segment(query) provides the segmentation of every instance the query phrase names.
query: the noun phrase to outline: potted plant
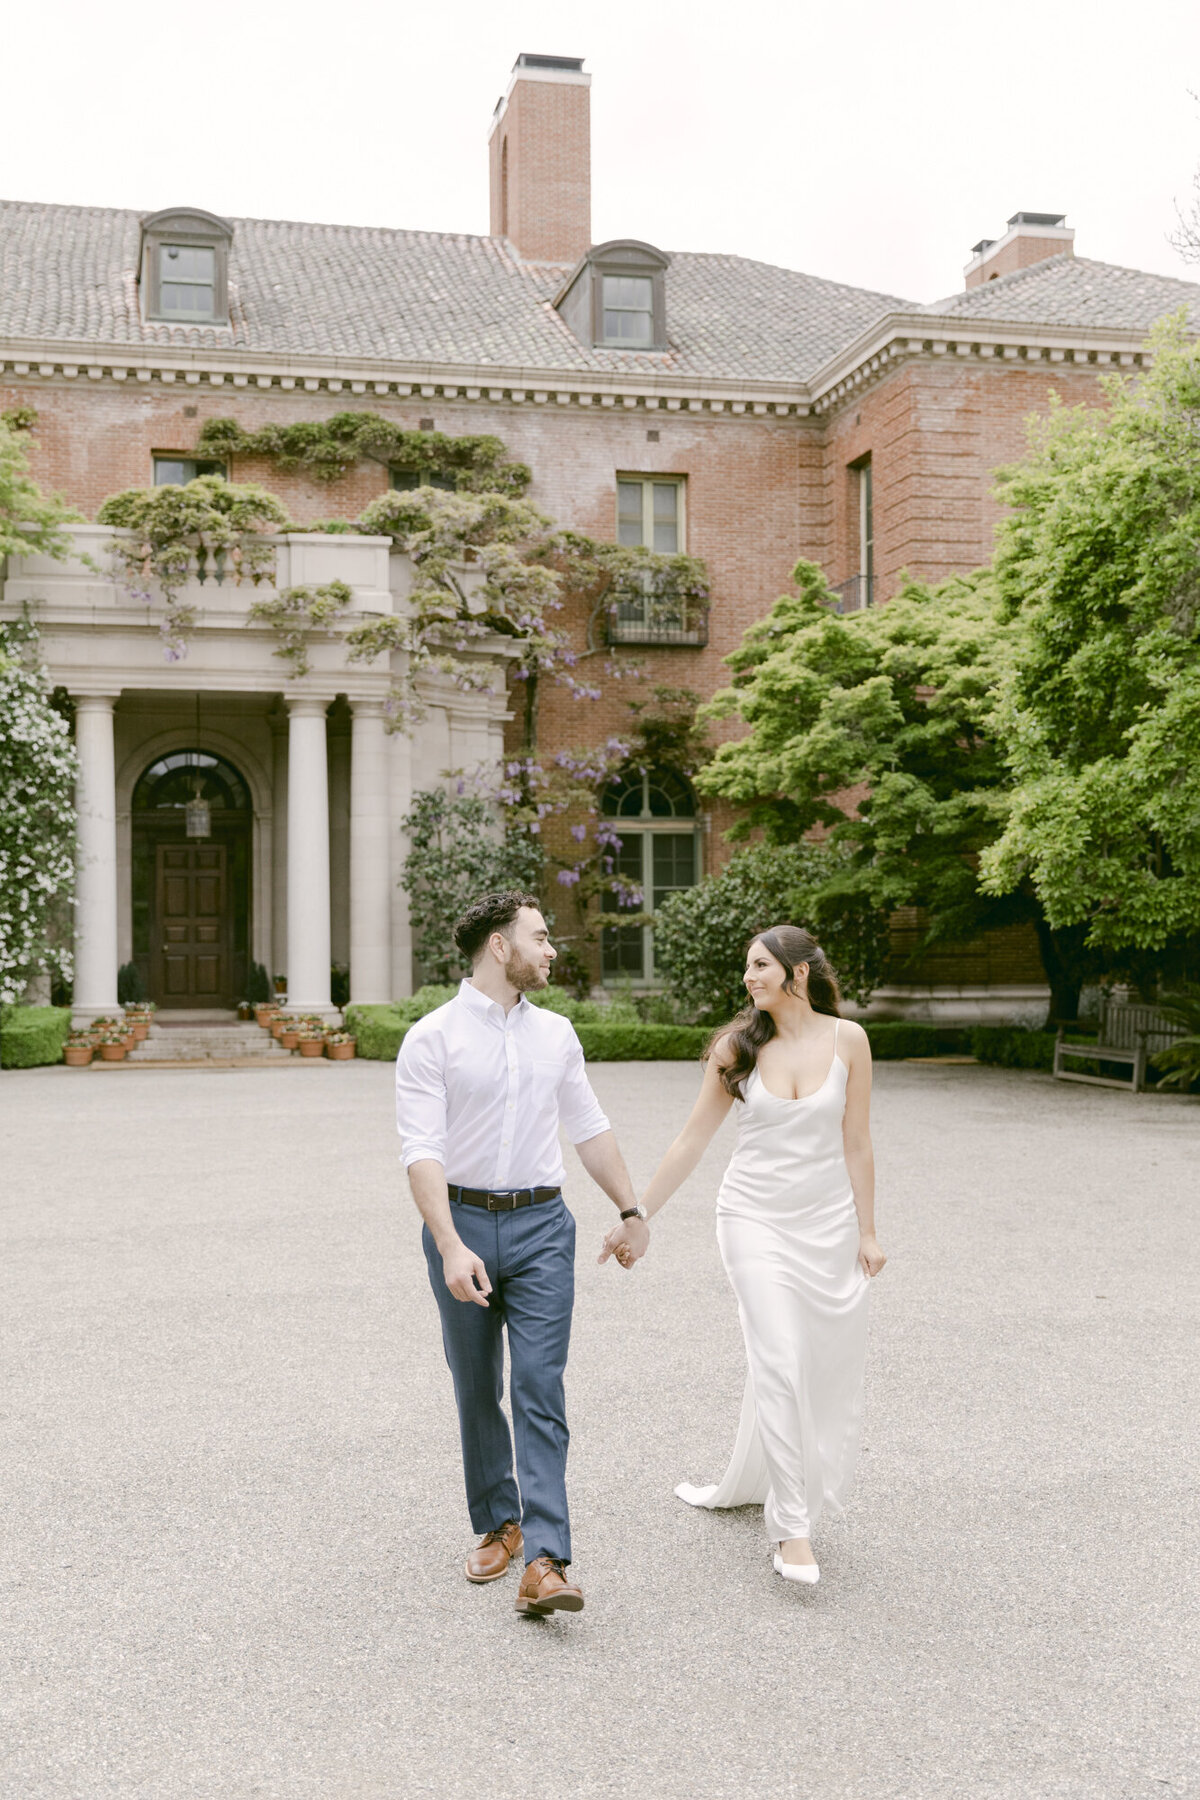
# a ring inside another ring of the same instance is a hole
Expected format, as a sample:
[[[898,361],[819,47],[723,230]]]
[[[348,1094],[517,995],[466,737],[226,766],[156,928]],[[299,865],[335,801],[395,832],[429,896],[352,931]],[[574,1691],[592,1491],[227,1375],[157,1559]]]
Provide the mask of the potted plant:
[[[276,1010],[267,1022],[267,1028],[276,1039],[280,1039],[284,1031],[291,1029],[293,1023],[283,1011]]]
[[[273,978],[273,985],[275,994],[277,998],[281,998],[286,995],[287,987],[287,979],[286,974],[281,974],[277,973]]]
[[[94,1053],[94,1043],[92,1033],[87,1030],[70,1033],[64,1044],[63,1059],[66,1066],[79,1067],[88,1066],[92,1062]]]
[[[238,1002],[237,1009],[237,1015],[239,1022],[249,1022],[252,1017],[252,1007],[248,1000],[244,999]]]
[[[309,1057],[318,1057],[322,1055],[324,1050],[324,1035],[322,1030],[315,1029],[310,1025],[302,1028],[298,1036],[297,1049],[302,1056]]]
[[[148,1034],[152,1020],[151,1014],[138,1004],[132,1004],[126,1007],[126,1027],[132,1034],[133,1042],[142,1042]]]
[[[342,1030],[326,1032],[324,1040],[326,1058],[333,1060],[348,1060],[354,1058],[356,1051],[356,1038],[351,1034]]]
[[[277,1015],[280,1009],[274,1001],[265,1001],[254,1004],[254,1016],[257,1023],[264,1029],[270,1029],[272,1021]]]
[[[277,1039],[283,1049],[290,1051],[296,1050],[301,1027],[300,1021],[293,1019],[285,1019],[284,1028]]]
[[[101,1059],[105,1061],[120,1061],[126,1057],[129,1046],[129,1041],[123,1028],[115,1026],[99,1035],[96,1046]]]

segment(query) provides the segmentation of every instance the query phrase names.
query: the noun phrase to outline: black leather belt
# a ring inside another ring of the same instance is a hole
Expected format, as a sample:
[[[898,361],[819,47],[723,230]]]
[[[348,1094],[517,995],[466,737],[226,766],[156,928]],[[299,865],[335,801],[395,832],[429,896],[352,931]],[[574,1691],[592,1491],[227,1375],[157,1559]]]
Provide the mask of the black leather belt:
[[[450,1201],[482,1208],[491,1211],[506,1211],[551,1201],[559,1197],[561,1190],[556,1187],[537,1187],[497,1192],[447,1184]]]

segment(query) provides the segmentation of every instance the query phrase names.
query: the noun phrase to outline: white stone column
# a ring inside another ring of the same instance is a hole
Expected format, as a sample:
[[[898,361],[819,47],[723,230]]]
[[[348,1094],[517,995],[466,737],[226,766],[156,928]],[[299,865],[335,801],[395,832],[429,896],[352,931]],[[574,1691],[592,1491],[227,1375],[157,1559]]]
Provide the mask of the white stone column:
[[[350,959],[351,859],[351,733],[349,721],[335,710],[327,722],[330,834],[331,891],[331,961],[336,964],[348,964]]]
[[[319,698],[288,699],[289,719],[287,859],[288,932],[287,971],[289,1010],[333,1015],[330,997],[330,876],[326,714],[327,702]]]
[[[352,1001],[360,1003],[381,1003],[391,1000],[391,933],[389,764],[388,743],[381,701],[353,701],[352,710],[350,789],[350,973]]]
[[[76,748],[80,762],[76,787],[77,833],[77,882],[74,948],[74,1018],[79,1023],[117,1011],[118,932],[115,764],[113,708],[115,695],[76,695]]]
[[[287,944],[287,839],[288,804],[288,724],[286,718],[273,716],[270,721],[273,737],[272,786],[271,926],[269,955],[264,958],[272,985],[275,974],[286,974]]]

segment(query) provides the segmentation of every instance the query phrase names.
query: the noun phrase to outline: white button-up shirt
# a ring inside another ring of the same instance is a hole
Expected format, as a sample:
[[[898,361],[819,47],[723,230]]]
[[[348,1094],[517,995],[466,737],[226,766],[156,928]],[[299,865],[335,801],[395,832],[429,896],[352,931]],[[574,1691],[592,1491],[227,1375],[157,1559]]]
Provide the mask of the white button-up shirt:
[[[498,1191],[537,1186],[560,1187],[565,1173],[558,1133],[560,1121],[573,1143],[583,1142],[610,1128],[587,1079],[581,1043],[567,1018],[521,999],[507,1012],[464,979],[456,997],[415,1023],[405,1036],[396,1064],[397,1119],[405,1168],[423,1158],[440,1161],[451,1184]]]

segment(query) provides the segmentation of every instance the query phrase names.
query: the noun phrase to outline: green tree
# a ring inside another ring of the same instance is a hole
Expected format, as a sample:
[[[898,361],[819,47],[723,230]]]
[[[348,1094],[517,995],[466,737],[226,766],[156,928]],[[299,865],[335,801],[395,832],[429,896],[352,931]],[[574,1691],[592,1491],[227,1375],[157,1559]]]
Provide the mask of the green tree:
[[[1109,383],[1110,413],[1058,411],[1037,431],[1030,459],[1006,475],[1003,491],[1011,511],[999,534],[995,579],[1002,627],[1019,633],[1020,651],[1003,674],[996,720],[1012,775],[996,839],[981,856],[984,893],[1002,897],[1028,885],[1037,896],[1051,929],[1080,931],[1094,950],[1150,987],[1160,974],[1178,976],[1197,953],[1200,898],[1200,348],[1187,340],[1182,316],[1158,329],[1150,373]]]
[[[782,846],[758,845],[737,853],[723,871],[695,887],[670,895],[655,915],[655,963],[681,1009],[705,1022],[718,1023],[733,1016],[745,1002],[743,979],[746,946],[756,932],[783,922],[805,925],[818,937],[838,972],[844,994],[864,1002],[880,978],[887,953],[887,917],[863,894],[842,892],[838,882],[845,856],[831,846],[806,842]]]
[[[418,792],[402,826],[410,838],[410,850],[403,867],[402,882],[408,894],[416,957],[425,979],[446,982],[462,972],[462,958],[453,941],[452,927],[471,900],[487,890],[515,887],[537,891],[543,868],[543,855],[536,836],[520,825],[501,831],[492,807],[480,795],[432,790]]]
[[[61,527],[82,517],[57,496],[44,496],[29,474],[28,441],[37,417],[30,409],[14,409],[0,416],[0,558],[36,553],[61,558],[69,552],[69,539]]]

